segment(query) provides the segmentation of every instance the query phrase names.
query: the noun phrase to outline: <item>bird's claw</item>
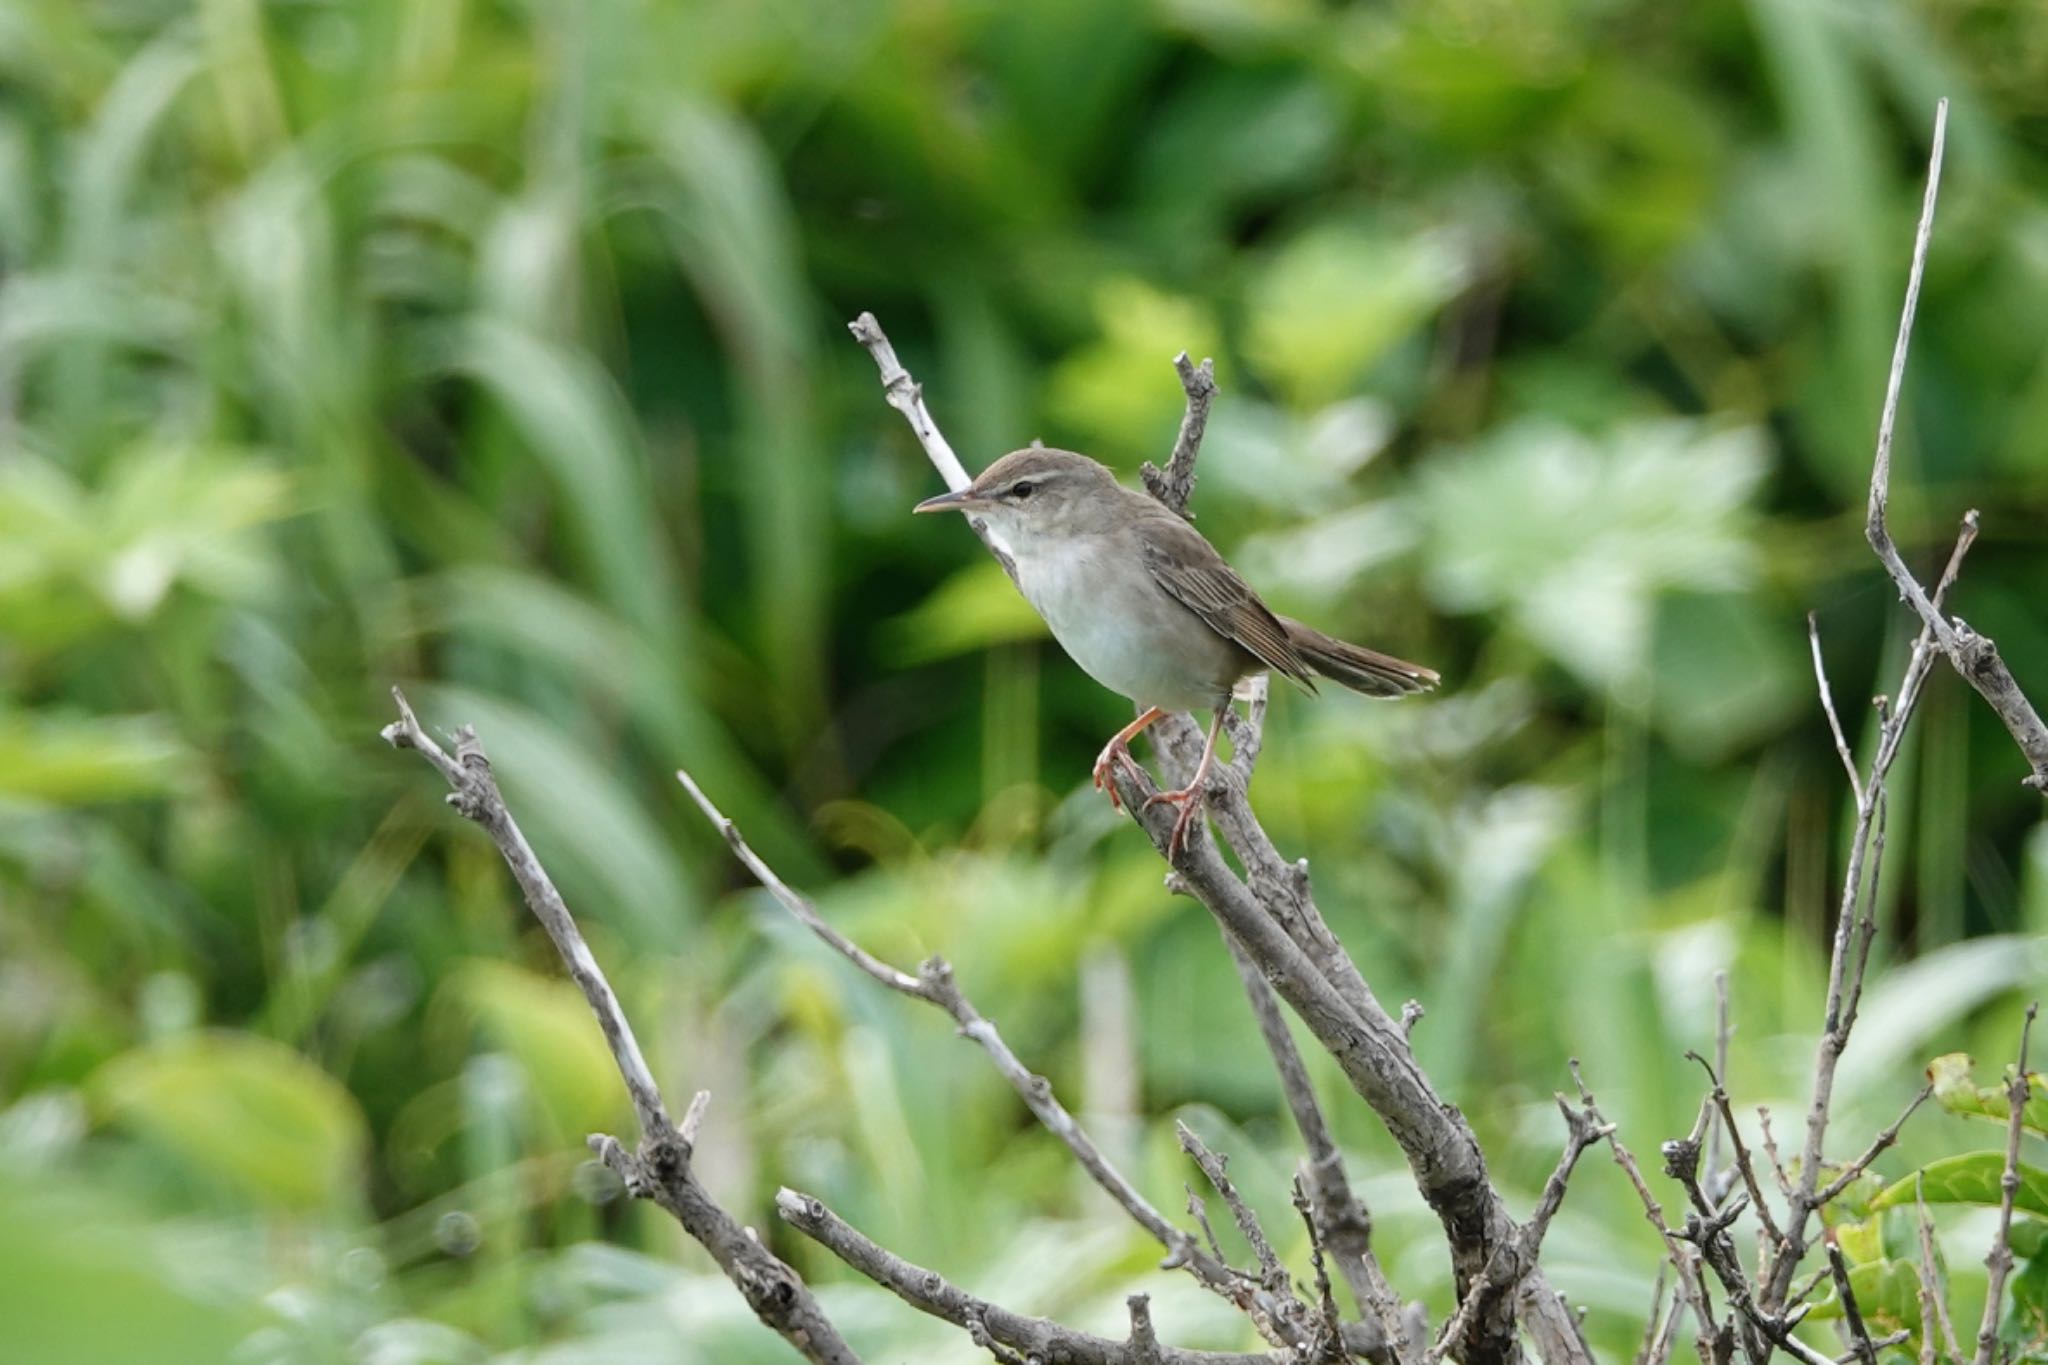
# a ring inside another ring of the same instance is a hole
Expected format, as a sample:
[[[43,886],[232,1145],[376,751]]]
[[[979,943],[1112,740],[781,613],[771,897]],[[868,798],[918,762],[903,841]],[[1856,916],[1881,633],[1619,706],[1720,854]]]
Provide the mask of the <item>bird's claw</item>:
[[[1115,768],[1121,762],[1135,778],[1143,772],[1126,744],[1113,742],[1102,751],[1093,767],[1093,786],[1107,794],[1115,811],[1121,812],[1124,806],[1115,781]]]
[[[1143,810],[1150,810],[1154,805],[1165,803],[1179,807],[1169,838],[1165,855],[1170,861],[1176,859],[1187,844],[1189,832],[1201,817],[1204,794],[1201,783],[1183,789],[1159,792],[1144,803]]]

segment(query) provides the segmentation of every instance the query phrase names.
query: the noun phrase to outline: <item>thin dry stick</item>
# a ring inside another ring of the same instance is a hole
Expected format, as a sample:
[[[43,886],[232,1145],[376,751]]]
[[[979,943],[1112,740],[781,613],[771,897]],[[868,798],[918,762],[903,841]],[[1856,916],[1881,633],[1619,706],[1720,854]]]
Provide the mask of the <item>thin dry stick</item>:
[[[1865,1172],[1879,1155],[1895,1143],[1904,1124],[1933,1093],[1933,1087],[1930,1082],[1908,1103],[1894,1122],[1879,1133],[1866,1150],[1849,1164],[1823,1189],[1816,1194],[1816,1206],[1824,1206],[1837,1197]]]
[[[1815,632],[1812,652],[1824,704],[1856,796],[1856,815],[1832,951],[1824,1028],[1816,1054],[1813,1090],[1797,1182],[1789,1192],[1787,1215],[1761,1294],[1765,1310],[1782,1311],[1792,1279],[1807,1248],[1806,1235],[1811,1215],[1826,1202],[1819,1182],[1835,1072],[1854,1023],[1875,926],[1871,908],[1884,845],[1885,782],[1919,698],[1936,647],[1957,660],[1944,637],[1955,637],[1940,613],[1940,597],[1952,583],[1976,530],[1976,516],[1969,516],[1932,601],[1904,567],[1884,528],[1893,432],[1938,194],[1948,108],[1944,99],[1937,108],[1925,193],[1879,427],[1867,529],[1873,546],[1922,615],[1923,626],[1892,709],[1882,710],[1879,741],[1867,778],[1858,779],[1832,705]],[[1865,881],[1866,855],[1871,865],[1868,892]]]
[[[1611,1153],[1637,1193],[1647,1219],[1663,1241],[1669,1262],[1677,1274],[1679,1295],[1693,1314],[1700,1333],[1700,1354],[1703,1361],[1713,1359],[1716,1354],[1706,1342],[1719,1332],[1698,1270],[1698,1260],[1693,1251],[1680,1241],[1668,1225],[1662,1205],[1649,1187],[1633,1155],[1610,1125],[1607,1140]],[[1584,1079],[1577,1058],[1570,1061],[1570,1071],[1586,1112],[1597,1121],[1606,1123]],[[1679,1306],[1674,1304],[1674,1316]]]
[[[480,825],[498,847],[533,914],[542,925],[596,1017],[633,1103],[642,1136],[637,1156],[609,1135],[592,1135],[589,1143],[635,1197],[653,1198],[708,1250],[763,1323],[778,1332],[809,1360],[825,1365],[859,1365],[859,1357],[845,1342],[796,1272],[769,1252],[701,1187],[688,1161],[709,1095],[700,1091],[689,1106],[680,1130],[673,1126],[623,1009],[558,891],[504,803],[484,749],[470,726],[458,728],[452,757],[423,729],[403,693],[392,689],[401,719],[383,728],[382,737],[395,747],[419,752],[452,786],[448,801],[462,815]]]
[[[1807,616],[1807,630],[1814,671],[1824,712],[1834,741],[1835,747],[1849,781],[1856,806],[1861,809],[1865,801],[1860,774],[1837,713],[1822,657],[1816,614],[1810,611]]]
[[[1933,1241],[1933,1224],[1924,1196],[1924,1171],[1916,1175],[1916,1206],[1921,1252],[1922,1293],[1932,1296],[1934,1307],[1934,1319],[1939,1321],[1949,1358],[1960,1361],[1962,1350],[1946,1300],[1946,1296],[1937,1280],[1940,1270],[1939,1258]],[[1932,1331],[1929,1319],[1923,1316],[1923,1330],[1931,1339]]]
[[[1992,1365],[1997,1347],[1997,1331],[2005,1284],[2014,1262],[2010,1244],[2011,1222],[2020,1182],[2020,1151],[2024,1109],[2032,1093],[2027,1064],[2031,1031],[2038,1011],[2038,1002],[2029,1004],[2024,1017],[2016,1066],[2008,1088],[2009,1112],[2005,1159],[2001,1182],[2001,1197],[1997,1230],[1985,1261],[1988,1272],[1986,1298],[1976,1342],[1974,1365]]]
[[[1865,1365],[1877,1365],[1877,1349],[1872,1341],[1853,1289],[1846,1260],[1837,1243],[1830,1241],[1826,1247],[1829,1269],[1835,1283],[1852,1343],[1852,1356],[1863,1361]]]
[[[1714,972],[1716,1003],[1715,1060],[1714,1072],[1717,1077],[1727,1075],[1729,1045],[1732,1031],[1728,974],[1724,969]],[[1725,1194],[1726,1186],[1721,1176],[1720,1154],[1723,1122],[1731,1134],[1735,1131],[1732,1117],[1724,1101],[1715,1122],[1710,1123],[1707,1162],[1708,1181],[1716,1200]],[[1735,1137],[1739,1149],[1740,1138],[1738,1133]]]
[[[1214,1153],[1184,1122],[1176,1122],[1176,1131],[1180,1147],[1195,1163],[1211,1186],[1223,1200],[1240,1232],[1250,1247],[1259,1266],[1258,1279],[1269,1292],[1277,1296],[1292,1297],[1293,1290],[1290,1278],[1279,1260],[1256,1215],[1246,1203],[1227,1174],[1227,1158]]]
[[[1178,1349],[1160,1345],[1152,1331],[1148,1308],[1143,1314],[1143,1338],[1134,1354],[1133,1344],[1076,1331],[1049,1320],[1020,1315],[954,1286],[936,1271],[906,1261],[854,1229],[817,1198],[784,1187],[776,1196],[777,1213],[785,1222],[823,1246],[850,1267],[921,1311],[972,1331],[977,1323],[988,1339],[1021,1353],[1027,1361],[1069,1361],[1077,1365],[1135,1365],[1139,1362],[1155,1362],[1159,1365],[1290,1365],[1299,1358],[1290,1352],[1252,1354]],[[1138,1332],[1139,1312],[1133,1309],[1134,1335]]]
[[[1731,1140],[1737,1169],[1744,1182],[1750,1199],[1756,1210],[1768,1241],[1775,1242],[1781,1238],[1766,1202],[1749,1153],[1733,1117],[1731,1104],[1719,1069],[1709,1065],[1698,1053],[1688,1050],[1685,1057],[1700,1064],[1708,1073],[1711,1087],[1708,1099],[1714,1108],[1709,1127],[1716,1139],[1724,1128]],[[1714,1164],[1710,1158],[1707,1170],[1711,1178]]]
[[[1568,1142],[1541,1194],[1536,1208],[1515,1239],[1503,1243],[1479,1284],[1468,1291],[1451,1321],[1425,1355],[1425,1362],[1435,1362],[1458,1347],[1474,1315],[1487,1298],[1520,1278],[1522,1271],[1536,1262],[1545,1234],[1564,1197],[1570,1175],[1586,1148],[1611,1135],[1614,1127],[1597,1118],[1589,1103],[1584,1110],[1573,1110],[1561,1094],[1554,1097],[1568,1128]]]
[[[1148,461],[1141,466],[1141,478],[1148,492],[1189,520],[1195,519],[1188,508],[1195,482],[1195,465],[1217,387],[1215,383],[1213,361],[1206,358],[1196,367],[1185,351],[1175,358],[1174,365],[1187,398],[1185,414],[1165,473]]]
[[[1063,1142],[1088,1174],[1135,1221],[1166,1248],[1170,1265],[1185,1265],[1201,1282],[1239,1303],[1242,1289],[1219,1259],[1207,1253],[1160,1212],[1119,1172],[1054,1094],[1048,1080],[1031,1072],[1006,1044],[995,1024],[979,1013],[956,984],[950,966],[940,957],[929,958],[914,977],[868,953],[824,920],[809,901],[786,883],[750,846],[735,824],[718,809],[687,772],[677,771],[678,780],[748,871],[798,922],[875,981],[898,993],[936,1006],[952,1018],[961,1034],[981,1047],[1038,1121]]]
[[[1310,1213],[1322,1242],[1327,1245],[1362,1314],[1376,1318],[1398,1354],[1405,1344],[1400,1322],[1400,1304],[1371,1250],[1371,1220],[1363,1204],[1354,1194],[1301,1055],[1282,1016],[1271,987],[1235,939],[1226,940],[1263,1037],[1274,1060],[1284,1094],[1307,1152],[1303,1163],[1310,1200]]]
[[[1893,542],[1886,523],[1894,427],[1935,212],[1947,120],[1947,99],[1938,102],[1926,188],[1879,428],[1867,513],[1866,537],[1892,579],[1958,673],[1982,696],[2002,721],[2031,767],[2025,784],[2048,795],[2048,729],[2000,657],[1994,642],[1959,621],[1950,622],[1918,583]]]

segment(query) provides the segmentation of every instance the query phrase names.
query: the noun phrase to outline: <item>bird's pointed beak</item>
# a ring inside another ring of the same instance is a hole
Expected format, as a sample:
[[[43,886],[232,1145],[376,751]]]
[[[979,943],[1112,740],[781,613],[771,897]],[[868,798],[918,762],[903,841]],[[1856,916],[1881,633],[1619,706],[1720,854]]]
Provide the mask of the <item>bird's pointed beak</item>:
[[[912,510],[918,514],[951,511],[966,511],[986,505],[986,500],[979,495],[973,487],[969,486],[927,499],[915,505]]]

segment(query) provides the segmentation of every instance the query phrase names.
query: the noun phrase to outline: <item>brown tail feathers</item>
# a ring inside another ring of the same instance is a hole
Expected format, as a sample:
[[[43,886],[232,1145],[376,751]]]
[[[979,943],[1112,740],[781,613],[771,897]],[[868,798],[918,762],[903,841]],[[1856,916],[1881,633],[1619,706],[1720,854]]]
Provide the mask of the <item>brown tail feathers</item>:
[[[1439,684],[1439,675],[1430,669],[1333,638],[1290,618],[1279,617],[1294,650],[1314,673],[1367,696],[1384,698],[1402,696],[1430,690]]]

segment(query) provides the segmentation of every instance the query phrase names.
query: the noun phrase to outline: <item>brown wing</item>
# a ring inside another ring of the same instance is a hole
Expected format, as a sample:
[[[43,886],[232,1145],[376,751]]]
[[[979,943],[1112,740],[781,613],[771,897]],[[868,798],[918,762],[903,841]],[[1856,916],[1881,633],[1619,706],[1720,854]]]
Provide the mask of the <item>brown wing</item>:
[[[1312,691],[1316,690],[1309,668],[1292,644],[1282,623],[1198,532],[1177,518],[1163,517],[1144,525],[1142,539],[1144,561],[1157,583],[1219,634],[1237,643],[1268,667]]]

